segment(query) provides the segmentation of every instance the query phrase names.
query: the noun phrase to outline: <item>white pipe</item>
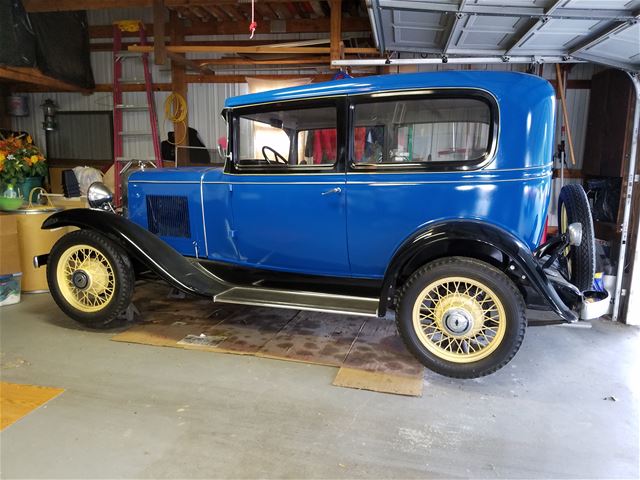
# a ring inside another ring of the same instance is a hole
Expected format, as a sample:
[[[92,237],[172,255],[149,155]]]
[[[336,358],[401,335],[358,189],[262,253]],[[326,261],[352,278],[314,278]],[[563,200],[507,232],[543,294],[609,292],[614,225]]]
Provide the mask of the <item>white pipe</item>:
[[[331,62],[332,67],[357,66],[379,66],[400,65],[441,64],[502,64],[525,63],[586,63],[585,61],[571,57],[563,56],[502,56],[480,57],[444,57],[438,58],[406,58],[398,59],[390,58],[354,59],[335,60]]]
[[[634,85],[636,96],[629,163],[626,190],[624,193],[625,197],[620,249],[619,254],[615,287],[613,313],[612,317],[613,321],[619,321],[620,299],[622,295],[622,279],[624,272],[624,267],[627,247],[628,233],[628,225],[631,212],[633,188],[634,184],[639,131],[640,125],[640,80],[637,75],[633,75],[628,73]],[[626,291],[625,296],[630,292]]]

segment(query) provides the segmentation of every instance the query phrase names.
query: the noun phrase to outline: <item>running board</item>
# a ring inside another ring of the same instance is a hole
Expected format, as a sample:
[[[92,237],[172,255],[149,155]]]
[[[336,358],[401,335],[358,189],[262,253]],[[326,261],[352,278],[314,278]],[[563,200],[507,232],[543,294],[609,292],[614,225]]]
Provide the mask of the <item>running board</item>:
[[[379,299],[375,298],[359,297],[314,292],[296,291],[264,288],[234,287],[214,296],[214,302],[292,309],[367,316],[378,316]]]

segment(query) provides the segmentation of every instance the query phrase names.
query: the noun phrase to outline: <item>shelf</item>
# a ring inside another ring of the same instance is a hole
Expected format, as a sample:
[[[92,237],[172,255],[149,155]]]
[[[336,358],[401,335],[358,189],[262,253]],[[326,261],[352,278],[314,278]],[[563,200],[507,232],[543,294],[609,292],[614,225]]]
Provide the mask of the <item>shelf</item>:
[[[33,91],[41,89],[44,91],[65,91],[91,93],[90,89],[77,86],[54,78],[43,74],[38,68],[20,67],[0,66],[0,79],[14,83],[18,85],[17,91],[22,91],[20,85],[29,84],[29,91]]]

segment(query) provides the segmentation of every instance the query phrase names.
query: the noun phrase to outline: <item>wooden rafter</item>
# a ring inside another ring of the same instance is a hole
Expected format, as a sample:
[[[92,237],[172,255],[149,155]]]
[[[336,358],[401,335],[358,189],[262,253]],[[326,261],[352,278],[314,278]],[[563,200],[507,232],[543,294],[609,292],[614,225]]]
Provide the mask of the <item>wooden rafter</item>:
[[[213,53],[232,53],[263,54],[301,54],[305,55],[314,54],[331,54],[331,47],[282,47],[264,46],[210,45],[171,45],[166,47],[168,52],[181,53],[202,53],[206,52]],[[341,49],[346,53],[359,54],[376,54],[380,52],[375,48],[359,47]],[[132,45],[127,50],[135,52],[150,52],[154,49],[150,46]]]
[[[204,7],[196,6],[191,6],[193,7],[189,7],[189,10],[201,21],[206,23],[212,20],[212,16],[209,11],[207,11]]]
[[[279,33],[325,33],[330,31],[330,20],[325,18],[300,20],[292,19],[284,20],[264,21],[260,22],[258,33],[270,33],[272,28]],[[341,24],[342,33],[365,32],[370,32],[369,20],[365,18],[343,18]],[[219,35],[246,34],[248,25],[242,22],[218,22],[215,27],[215,33]],[[114,28],[110,25],[95,25],[89,27],[90,38],[112,38]],[[211,24],[204,23],[196,20],[188,29],[187,35],[211,35]],[[153,24],[146,24],[145,28],[148,36],[153,36]],[[135,37],[138,33],[123,32],[123,38]]]
[[[185,56],[171,51],[167,51],[166,54],[171,60],[173,62],[196,71],[205,72],[208,70],[197,62],[186,58]]]
[[[207,5],[202,7],[206,7],[209,12],[215,15],[219,22],[228,22],[229,20],[233,20],[232,16],[226,11],[226,8],[221,8],[215,5]]]
[[[165,36],[165,15],[164,0],[154,0],[153,7],[153,12],[154,30],[156,33],[153,40],[154,50],[154,61],[156,65],[164,65],[166,61]]]
[[[151,7],[153,0],[23,0],[23,4],[28,12],[64,11],[86,10],[139,7]],[[167,0],[165,5],[169,8],[187,7],[195,5],[215,5],[219,6],[234,5],[238,5],[238,0]],[[287,4],[305,3],[309,0],[267,0],[272,4],[282,3]]]
[[[331,61],[338,60],[342,57],[341,44],[342,46],[342,28],[341,24],[342,20],[342,14],[341,10],[342,4],[342,0],[331,0],[330,7],[331,5],[330,20],[330,55]]]
[[[201,66],[212,65],[294,65],[326,65],[330,62],[328,56],[316,57],[299,57],[288,59],[276,59],[260,60],[244,58],[230,57],[232,58],[208,59],[193,59],[192,61]]]

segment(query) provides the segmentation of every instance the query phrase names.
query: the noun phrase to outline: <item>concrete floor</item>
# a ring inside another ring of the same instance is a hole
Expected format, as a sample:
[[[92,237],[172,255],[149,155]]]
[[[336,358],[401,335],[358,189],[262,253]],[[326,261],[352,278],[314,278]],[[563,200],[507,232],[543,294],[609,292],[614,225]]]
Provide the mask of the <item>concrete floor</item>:
[[[477,380],[455,381],[427,372],[423,398],[413,398],[333,387],[331,383],[336,371],[332,368],[257,358],[110,342],[111,333],[85,332],[60,313],[48,295],[23,296],[22,304],[0,308],[2,381],[64,387],[65,393],[1,432],[1,478],[30,477],[64,478],[175,477],[185,478],[224,477],[403,478],[432,477],[547,478],[635,478],[639,477],[640,329],[596,320],[592,328],[542,327],[529,328],[524,345],[515,359],[499,373]],[[603,400],[613,395],[618,401]]]

